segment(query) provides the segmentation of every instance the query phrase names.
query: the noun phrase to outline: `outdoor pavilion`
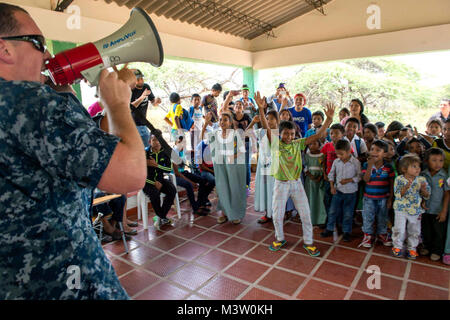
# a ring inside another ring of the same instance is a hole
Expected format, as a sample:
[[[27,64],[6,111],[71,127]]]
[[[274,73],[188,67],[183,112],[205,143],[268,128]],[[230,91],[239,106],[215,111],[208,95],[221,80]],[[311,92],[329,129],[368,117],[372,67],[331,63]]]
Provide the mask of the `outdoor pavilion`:
[[[159,32],[164,49],[165,57],[189,61],[238,66],[243,69],[244,81],[253,91],[257,82],[258,71],[262,69],[344,59],[445,50],[450,50],[450,1],[446,0],[228,0],[219,1],[201,0],[77,0],[73,1],[25,0],[9,0],[5,1],[22,6],[30,13],[49,41],[50,52],[55,53],[89,41],[95,41],[115,31],[127,21],[132,7],[139,6],[149,13]],[[389,249],[378,246],[367,251],[356,248],[360,239],[347,243],[322,240],[315,230],[316,242],[323,255],[319,258],[311,258],[302,252],[301,228],[298,222],[290,221],[284,225],[290,247],[273,254],[267,248],[273,239],[273,227],[255,223],[260,214],[254,212],[251,194],[247,216],[240,226],[217,225],[212,217],[189,217],[188,213],[170,229],[162,232],[139,227],[139,234],[130,241],[130,253],[125,255],[120,241],[103,247],[113,263],[122,283],[132,297],[139,299],[297,299],[448,299],[450,270],[440,262],[433,263],[423,256],[413,262],[389,257]],[[366,287],[367,268],[372,265],[380,266],[382,288],[372,290]],[[78,6],[81,19],[80,28],[68,29],[67,22],[75,13],[54,11],[58,4],[63,8],[70,4]],[[370,28],[370,23],[379,18],[380,28]]]

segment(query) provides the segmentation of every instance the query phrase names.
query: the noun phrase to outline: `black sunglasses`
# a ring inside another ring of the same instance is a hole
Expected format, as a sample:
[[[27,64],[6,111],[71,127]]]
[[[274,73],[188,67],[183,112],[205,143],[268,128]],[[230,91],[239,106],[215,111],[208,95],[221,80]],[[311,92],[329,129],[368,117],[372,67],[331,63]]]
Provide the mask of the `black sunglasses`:
[[[43,53],[45,53],[47,49],[47,48],[45,44],[45,38],[41,35],[24,35],[20,36],[14,36],[2,37],[1,39],[5,40],[9,40],[24,41],[29,42],[38,50]]]

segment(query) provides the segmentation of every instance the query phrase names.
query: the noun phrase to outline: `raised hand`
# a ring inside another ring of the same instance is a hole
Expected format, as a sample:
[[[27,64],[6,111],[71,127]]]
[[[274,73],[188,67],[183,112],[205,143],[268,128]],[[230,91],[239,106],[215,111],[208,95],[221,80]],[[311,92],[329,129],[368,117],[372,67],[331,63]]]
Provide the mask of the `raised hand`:
[[[259,91],[257,91],[254,97],[254,99],[258,106],[258,108],[263,109],[265,108],[266,101],[265,97],[262,98]]]
[[[326,117],[332,120],[333,119],[336,107],[333,103],[327,103],[324,110]]]

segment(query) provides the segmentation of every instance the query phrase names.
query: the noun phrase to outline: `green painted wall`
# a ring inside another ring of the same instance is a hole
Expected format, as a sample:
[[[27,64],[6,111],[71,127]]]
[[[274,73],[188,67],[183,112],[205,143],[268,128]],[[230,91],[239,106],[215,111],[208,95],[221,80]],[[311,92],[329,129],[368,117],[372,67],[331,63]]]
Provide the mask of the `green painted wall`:
[[[47,40],[47,44],[49,52],[53,55],[54,55],[60,52],[70,49],[74,48],[78,45],[75,43],[68,42],[53,40]],[[75,91],[80,102],[82,102],[82,97],[80,84],[75,84],[72,86]]]

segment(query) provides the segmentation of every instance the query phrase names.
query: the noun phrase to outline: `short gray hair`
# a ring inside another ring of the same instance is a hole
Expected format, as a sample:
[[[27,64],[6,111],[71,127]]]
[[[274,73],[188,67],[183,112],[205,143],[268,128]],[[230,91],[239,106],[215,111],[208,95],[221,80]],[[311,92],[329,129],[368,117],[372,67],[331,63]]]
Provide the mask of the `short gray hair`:
[[[23,12],[27,14],[29,13],[22,8],[18,6],[13,5],[1,2],[0,3],[0,35],[10,35],[18,31],[20,27],[20,25],[14,16],[15,12]]]

